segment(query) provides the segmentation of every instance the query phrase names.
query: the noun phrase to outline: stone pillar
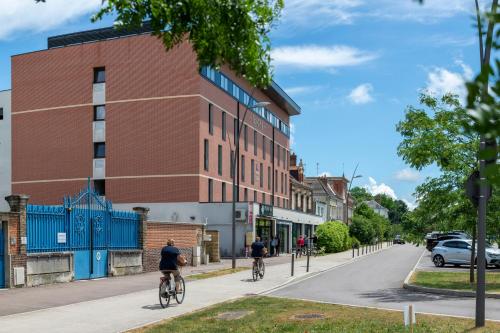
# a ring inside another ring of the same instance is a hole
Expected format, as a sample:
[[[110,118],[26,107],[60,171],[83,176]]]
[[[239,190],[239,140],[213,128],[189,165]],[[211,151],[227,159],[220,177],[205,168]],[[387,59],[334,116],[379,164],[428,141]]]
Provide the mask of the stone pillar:
[[[147,225],[148,213],[150,209],[146,207],[133,207],[133,209],[139,216],[140,220],[139,233],[138,238],[139,236],[139,247],[144,250],[146,246],[147,229]]]
[[[27,232],[26,228],[27,214],[26,210],[29,197],[30,196],[21,194],[23,195],[12,195],[5,197],[10,207],[10,214],[11,218],[9,221],[7,234],[9,245],[8,257],[10,274],[10,278],[8,282],[8,287],[22,287],[26,286],[27,247]],[[15,279],[15,272],[17,272],[17,279]]]

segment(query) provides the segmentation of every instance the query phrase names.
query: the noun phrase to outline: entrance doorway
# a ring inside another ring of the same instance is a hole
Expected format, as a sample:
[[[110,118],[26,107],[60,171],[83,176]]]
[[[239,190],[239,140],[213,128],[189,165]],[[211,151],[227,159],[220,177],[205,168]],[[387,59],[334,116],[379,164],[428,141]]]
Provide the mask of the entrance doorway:
[[[290,251],[290,244],[289,240],[290,228],[290,224],[278,223],[277,226],[277,233],[279,237],[280,241],[280,252],[283,253],[289,253]]]
[[[256,224],[256,235],[261,238],[261,240],[264,244],[266,247],[268,251],[268,253],[271,253],[270,243],[272,239],[272,221],[270,220],[261,219],[257,219]]]

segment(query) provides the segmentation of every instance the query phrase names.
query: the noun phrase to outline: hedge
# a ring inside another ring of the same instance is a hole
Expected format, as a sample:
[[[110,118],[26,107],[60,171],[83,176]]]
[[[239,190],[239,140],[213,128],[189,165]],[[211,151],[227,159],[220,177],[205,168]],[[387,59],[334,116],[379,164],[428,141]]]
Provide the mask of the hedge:
[[[348,249],[351,245],[351,240],[349,236],[349,229],[343,222],[337,221],[330,221],[322,224],[317,227],[315,232],[318,238],[318,247],[324,247],[327,253],[331,253],[340,252]]]

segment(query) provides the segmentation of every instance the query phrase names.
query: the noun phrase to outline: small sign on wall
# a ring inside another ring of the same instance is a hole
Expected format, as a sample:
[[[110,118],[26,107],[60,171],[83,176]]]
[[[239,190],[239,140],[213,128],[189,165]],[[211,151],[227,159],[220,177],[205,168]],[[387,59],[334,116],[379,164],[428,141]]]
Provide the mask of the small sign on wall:
[[[57,242],[58,244],[65,243],[66,243],[66,233],[57,233]]]

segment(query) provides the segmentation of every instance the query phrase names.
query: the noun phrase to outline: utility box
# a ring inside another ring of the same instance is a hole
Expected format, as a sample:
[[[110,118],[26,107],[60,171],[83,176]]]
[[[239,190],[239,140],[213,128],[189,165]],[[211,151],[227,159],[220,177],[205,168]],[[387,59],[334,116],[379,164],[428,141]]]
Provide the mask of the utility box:
[[[25,271],[24,267],[14,267],[14,285],[17,286],[24,285],[25,283]]]

